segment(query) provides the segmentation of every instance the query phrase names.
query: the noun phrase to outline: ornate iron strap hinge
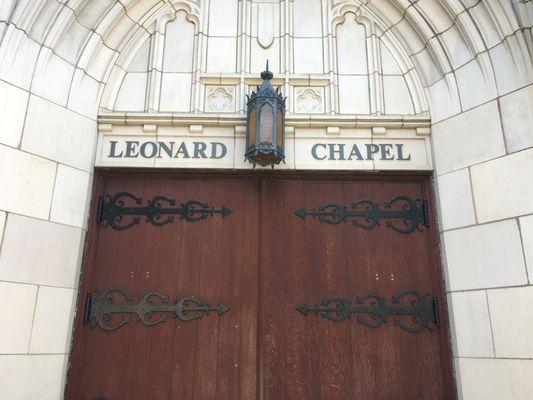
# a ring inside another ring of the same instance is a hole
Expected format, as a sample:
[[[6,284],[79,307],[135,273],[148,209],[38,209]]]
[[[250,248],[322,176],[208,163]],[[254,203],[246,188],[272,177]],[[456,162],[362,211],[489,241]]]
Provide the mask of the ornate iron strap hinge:
[[[97,212],[97,222],[103,222],[105,227],[109,226],[117,230],[125,230],[135,225],[140,223],[140,216],[146,216],[146,221],[156,226],[161,226],[173,222],[175,218],[173,214],[178,215],[180,219],[190,222],[196,222],[207,218],[216,214],[221,214],[223,218],[232,212],[232,210],[224,206],[218,209],[210,206],[206,203],[195,200],[190,200],[176,207],[176,200],[161,196],[157,196],[148,201],[146,205],[142,206],[142,199],[130,193],[124,192],[120,192],[113,195],[100,196]],[[133,216],[132,220],[127,223],[123,223],[124,216]],[[126,205],[127,200],[133,201],[133,205]]]
[[[328,319],[338,322],[348,319],[353,314],[366,314],[357,316],[357,322],[373,328],[377,328],[387,322],[389,316],[394,316],[394,324],[411,333],[418,333],[425,329],[431,330],[439,326],[438,301],[436,297],[432,297],[428,294],[423,294],[415,290],[406,290],[397,295],[392,297],[392,305],[387,305],[384,297],[373,294],[357,297],[354,303],[342,297],[333,297],[325,300],[313,307],[308,306],[306,302],[296,307],[298,311],[305,315],[311,312]],[[406,305],[401,305],[402,301]]]
[[[228,311],[229,307],[223,304],[212,306],[192,296],[185,297],[169,302],[169,297],[154,291],[147,293],[141,297],[139,303],[132,303],[133,298],[131,294],[120,288],[110,288],[102,291],[97,291],[87,295],[85,309],[84,322],[91,327],[97,326],[106,331],[112,331],[118,329],[131,321],[129,314],[136,314],[139,321],[145,325],[150,326],[167,321],[167,313],[172,313],[174,318],[178,318],[183,321],[189,321],[201,318],[210,312],[216,312],[219,316]],[[113,323],[113,315],[122,315],[119,320]],[[123,298],[126,302],[117,302],[117,295]],[[157,318],[153,316],[156,313],[160,314]]]
[[[297,216],[304,218],[309,215],[323,222],[331,224],[339,224],[351,217],[352,225],[367,229],[373,228],[379,224],[381,219],[385,219],[385,225],[400,233],[410,233],[417,229],[421,230],[420,225],[429,226],[429,214],[426,200],[413,199],[403,195],[384,202],[384,208],[380,209],[379,204],[371,200],[354,201],[349,209],[345,206],[332,202],[320,206],[316,209],[309,211],[303,208],[295,212]],[[393,222],[393,220],[400,220],[403,225]],[[397,206],[393,210],[393,205]]]

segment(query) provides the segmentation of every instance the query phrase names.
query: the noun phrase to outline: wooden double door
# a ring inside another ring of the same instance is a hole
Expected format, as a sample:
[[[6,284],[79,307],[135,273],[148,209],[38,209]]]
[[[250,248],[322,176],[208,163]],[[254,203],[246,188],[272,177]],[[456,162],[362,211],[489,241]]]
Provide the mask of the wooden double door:
[[[70,399],[97,400],[190,400],[350,400],[359,399],[438,400],[455,398],[451,373],[449,344],[429,178],[425,176],[286,175],[278,173],[267,174],[157,175],[100,173],[96,180],[93,214],[86,250],[66,398]]]

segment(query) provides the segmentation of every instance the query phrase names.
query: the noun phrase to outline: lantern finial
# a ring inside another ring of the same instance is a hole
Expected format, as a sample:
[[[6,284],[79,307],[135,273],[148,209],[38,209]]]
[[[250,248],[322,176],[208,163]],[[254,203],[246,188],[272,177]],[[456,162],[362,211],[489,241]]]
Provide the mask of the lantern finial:
[[[273,74],[270,70],[269,72],[269,62],[267,58],[266,65],[266,70],[261,73],[261,78],[264,80],[270,80],[273,78]]]

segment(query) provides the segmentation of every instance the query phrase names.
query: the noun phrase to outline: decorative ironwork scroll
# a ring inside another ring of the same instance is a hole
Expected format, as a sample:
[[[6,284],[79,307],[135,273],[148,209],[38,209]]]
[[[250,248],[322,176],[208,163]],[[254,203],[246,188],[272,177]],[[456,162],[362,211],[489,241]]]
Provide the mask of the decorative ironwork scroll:
[[[378,295],[372,294],[357,297],[354,303],[342,297],[335,297],[329,298],[311,308],[305,303],[295,307],[302,314],[314,313],[322,317],[338,322],[348,319],[353,314],[365,314],[357,316],[357,322],[373,328],[379,327],[387,322],[389,316],[394,316],[394,324],[411,333],[418,333],[426,328],[430,330],[439,325],[438,299],[427,294],[423,294],[415,290],[406,290],[397,295],[392,297],[392,305],[387,305],[386,299]]]
[[[224,206],[218,209],[210,206],[206,203],[195,200],[190,200],[176,207],[176,200],[161,196],[157,196],[148,201],[146,205],[142,206],[142,199],[128,192],[120,192],[113,195],[107,195],[105,197],[100,197],[99,209],[97,218],[98,222],[104,222],[104,227],[109,226],[117,230],[125,230],[135,225],[140,223],[141,216],[146,216],[146,221],[156,226],[161,226],[173,222],[175,218],[174,215],[189,222],[196,222],[207,218],[216,214],[221,214],[223,218],[232,212],[232,210]],[[133,216],[130,222],[124,222],[124,216]],[[134,205],[126,205],[129,199]]]
[[[304,218],[309,215],[329,224],[339,224],[351,218],[352,225],[367,229],[371,229],[378,225],[383,218],[385,221],[385,225],[400,233],[410,233],[417,229],[421,230],[420,225],[429,226],[429,219],[427,209],[427,202],[419,199],[412,199],[408,196],[402,195],[394,198],[384,203],[384,208],[380,208],[378,203],[371,200],[354,201],[349,209],[345,206],[332,202],[322,205],[308,212],[304,207],[294,213],[298,216]],[[401,224],[393,221],[400,220]],[[399,206],[393,209],[393,205]]]
[[[167,321],[167,313],[172,313],[174,318],[178,318],[183,321],[189,321],[201,318],[210,312],[216,312],[219,316],[228,311],[229,307],[223,304],[212,306],[192,296],[184,297],[170,302],[169,297],[154,291],[147,293],[141,297],[139,303],[132,303],[133,298],[131,294],[120,288],[110,288],[102,291],[98,291],[87,295],[85,313],[85,322],[92,327],[98,326],[105,331],[111,331],[115,330],[132,321],[129,314],[136,314],[139,321],[145,325],[150,326]],[[112,322],[114,314],[121,314],[121,319],[116,322]],[[126,302],[117,302],[117,297],[122,297]]]

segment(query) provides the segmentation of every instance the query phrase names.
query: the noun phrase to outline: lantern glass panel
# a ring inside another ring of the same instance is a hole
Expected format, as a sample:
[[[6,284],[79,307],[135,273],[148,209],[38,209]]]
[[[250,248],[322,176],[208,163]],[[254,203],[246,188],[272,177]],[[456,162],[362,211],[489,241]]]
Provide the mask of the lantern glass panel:
[[[250,112],[249,119],[249,131],[248,142],[248,146],[255,146],[256,140],[256,107],[252,107]]]
[[[267,103],[262,105],[260,114],[259,137],[259,143],[273,143],[274,125],[274,109]]]

